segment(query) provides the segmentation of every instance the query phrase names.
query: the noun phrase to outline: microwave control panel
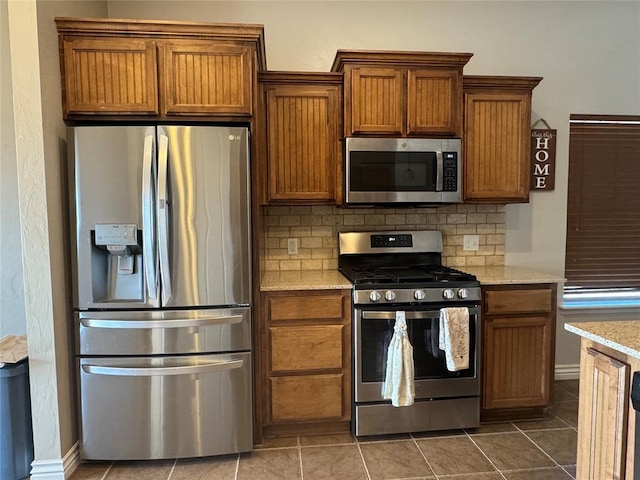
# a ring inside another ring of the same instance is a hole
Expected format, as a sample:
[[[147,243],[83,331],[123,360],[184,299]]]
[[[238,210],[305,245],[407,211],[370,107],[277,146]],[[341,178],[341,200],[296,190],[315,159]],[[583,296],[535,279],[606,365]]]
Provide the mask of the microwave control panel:
[[[457,191],[457,178],[458,174],[457,161],[457,152],[443,152],[443,191]]]

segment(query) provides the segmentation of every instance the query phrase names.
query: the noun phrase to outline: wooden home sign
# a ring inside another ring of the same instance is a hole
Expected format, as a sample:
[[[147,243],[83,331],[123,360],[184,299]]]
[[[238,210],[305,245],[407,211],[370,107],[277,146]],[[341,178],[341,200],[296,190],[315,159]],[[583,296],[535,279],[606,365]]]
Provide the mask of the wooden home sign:
[[[555,186],[556,143],[557,130],[551,129],[544,119],[540,119],[532,125],[531,134],[531,161],[530,190],[553,190]],[[539,122],[546,124],[547,129],[534,129]]]

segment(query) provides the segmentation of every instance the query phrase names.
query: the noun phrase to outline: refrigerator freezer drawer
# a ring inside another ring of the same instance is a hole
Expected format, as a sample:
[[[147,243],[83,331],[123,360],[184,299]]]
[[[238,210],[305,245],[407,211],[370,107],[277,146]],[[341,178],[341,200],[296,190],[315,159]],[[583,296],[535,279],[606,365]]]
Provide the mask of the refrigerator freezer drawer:
[[[114,312],[86,312],[76,313],[76,321],[78,336],[77,347],[79,355],[144,355],[167,354],[187,354],[251,350],[251,316],[249,307],[227,309],[154,311]]]
[[[248,451],[253,448],[252,425],[251,353],[150,358],[80,358],[81,432],[81,456],[87,460],[127,460],[195,457],[227,454]]]

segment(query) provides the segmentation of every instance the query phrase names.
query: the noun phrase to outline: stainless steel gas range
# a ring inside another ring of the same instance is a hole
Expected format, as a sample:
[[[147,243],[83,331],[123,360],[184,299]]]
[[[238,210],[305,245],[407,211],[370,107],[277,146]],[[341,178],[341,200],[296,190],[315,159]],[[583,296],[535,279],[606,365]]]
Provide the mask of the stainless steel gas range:
[[[353,431],[359,436],[478,427],[479,423],[480,399],[480,285],[474,276],[442,265],[442,232],[421,230],[389,232],[348,232],[339,234],[339,271],[353,283]],[[408,337],[413,348],[415,401],[412,406],[395,407],[381,395],[385,373],[388,347],[393,333],[396,315],[400,310],[405,313]],[[448,307],[467,307],[469,314],[469,368],[452,372],[446,368],[445,353],[437,347],[440,310]]]

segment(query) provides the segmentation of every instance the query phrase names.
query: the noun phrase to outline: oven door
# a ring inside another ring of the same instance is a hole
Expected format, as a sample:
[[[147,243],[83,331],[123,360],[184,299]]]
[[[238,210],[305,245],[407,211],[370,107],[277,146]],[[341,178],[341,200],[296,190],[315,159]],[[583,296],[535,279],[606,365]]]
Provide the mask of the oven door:
[[[480,315],[477,306],[469,307],[470,336],[469,369],[453,372],[447,370],[444,351],[438,349],[438,337],[440,312],[439,308],[408,308],[404,310],[407,323],[409,340],[413,347],[415,400],[421,399],[475,396],[480,394],[480,374],[479,363],[480,355]],[[354,318],[354,394],[356,402],[369,402],[382,401],[382,387],[386,369],[387,354],[395,323],[396,311],[391,309],[356,308]]]

